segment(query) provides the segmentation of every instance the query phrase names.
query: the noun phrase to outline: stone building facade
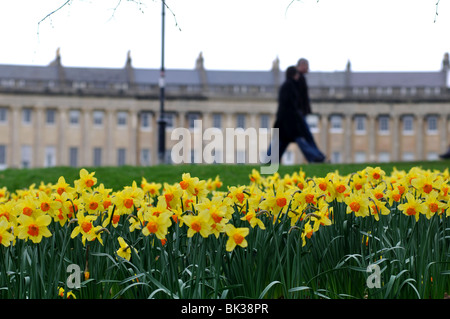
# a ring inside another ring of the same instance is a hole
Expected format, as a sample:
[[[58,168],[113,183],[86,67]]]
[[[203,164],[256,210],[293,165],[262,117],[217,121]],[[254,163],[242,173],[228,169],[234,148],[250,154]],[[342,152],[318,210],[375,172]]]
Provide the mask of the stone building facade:
[[[123,68],[112,69],[63,67],[58,51],[55,60],[46,66],[0,65],[0,168],[15,168],[61,166],[82,166],[153,165],[158,163],[158,121],[160,109],[159,92],[159,70],[133,68],[129,54]],[[449,59],[445,53],[440,71],[430,72],[352,72],[349,62],[345,70],[333,72],[312,72],[307,75],[314,114],[307,119],[319,145],[333,163],[435,160],[449,145],[450,86]],[[226,128],[258,128],[268,129],[272,127],[277,106],[277,92],[285,74],[279,67],[279,61],[275,60],[271,69],[266,71],[235,71],[205,70],[201,54],[192,70],[166,70],[165,116],[168,124],[166,130],[166,159],[170,162],[170,150],[177,142],[170,136],[174,129],[183,127],[192,132],[192,139],[212,126],[222,131]],[[304,159],[297,146],[292,144],[282,159],[285,164],[303,164]],[[233,155],[237,162],[249,162],[248,145],[256,141],[249,140],[247,146],[235,146]],[[186,161],[193,160],[203,150],[204,143],[186,155]],[[195,120],[202,120],[202,131],[194,127]]]

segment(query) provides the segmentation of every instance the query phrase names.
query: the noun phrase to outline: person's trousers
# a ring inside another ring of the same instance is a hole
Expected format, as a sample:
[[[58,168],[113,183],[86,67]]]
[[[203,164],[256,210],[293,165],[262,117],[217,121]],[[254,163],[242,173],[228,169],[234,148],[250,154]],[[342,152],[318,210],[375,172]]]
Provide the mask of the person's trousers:
[[[312,141],[306,137],[297,137],[294,141],[298,146],[308,162],[312,163],[317,162],[322,162],[325,160],[325,156],[317,147],[313,138]],[[281,162],[282,155],[283,155],[291,141],[282,140],[284,139],[279,139],[278,143],[279,151],[279,162]],[[271,150],[275,145],[271,144],[268,151],[268,156],[271,157]]]

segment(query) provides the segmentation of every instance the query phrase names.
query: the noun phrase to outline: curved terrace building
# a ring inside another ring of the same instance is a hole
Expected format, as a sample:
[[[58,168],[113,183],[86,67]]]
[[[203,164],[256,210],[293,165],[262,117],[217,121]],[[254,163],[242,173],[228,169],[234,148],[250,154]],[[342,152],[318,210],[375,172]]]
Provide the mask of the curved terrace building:
[[[152,165],[158,163],[158,121],[160,111],[159,90],[160,70],[133,68],[129,54],[123,69],[63,67],[58,51],[55,60],[46,66],[0,65],[0,168],[14,167],[83,166]],[[446,150],[449,142],[450,89],[449,56],[445,54],[442,63],[442,69],[434,72],[352,72],[349,62],[345,70],[333,72],[310,72],[307,76],[314,114],[307,118],[319,146],[334,163],[428,160],[438,159],[438,154]],[[283,70],[279,70],[279,62],[275,59],[271,69],[264,71],[237,71],[205,70],[201,54],[193,69],[166,69],[165,104],[167,159],[170,163],[170,150],[177,141],[171,140],[171,130],[182,127],[192,132],[193,137],[208,128],[271,128],[277,106],[277,91],[284,78]],[[285,164],[297,164],[305,161],[297,146],[292,144],[282,159]],[[234,150],[237,162],[246,162],[249,158],[248,147],[235,146]],[[196,145],[188,156],[194,158],[203,146]],[[201,132],[194,127],[195,120],[202,120]],[[216,155],[222,151],[216,148]]]

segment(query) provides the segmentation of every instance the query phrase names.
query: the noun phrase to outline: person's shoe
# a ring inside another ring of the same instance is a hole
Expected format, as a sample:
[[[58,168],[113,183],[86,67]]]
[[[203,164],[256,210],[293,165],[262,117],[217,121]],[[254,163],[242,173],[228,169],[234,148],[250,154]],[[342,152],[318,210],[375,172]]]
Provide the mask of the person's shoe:
[[[442,159],[450,159],[450,148],[446,153],[440,155],[438,156]]]

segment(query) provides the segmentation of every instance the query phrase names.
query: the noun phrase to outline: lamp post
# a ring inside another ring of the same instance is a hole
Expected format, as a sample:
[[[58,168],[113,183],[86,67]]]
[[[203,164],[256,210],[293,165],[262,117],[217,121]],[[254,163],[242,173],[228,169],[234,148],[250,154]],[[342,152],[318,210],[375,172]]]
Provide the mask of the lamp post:
[[[158,140],[158,156],[159,164],[165,164],[165,131],[166,123],[164,113],[165,88],[165,79],[164,56],[164,50],[165,42],[164,44],[165,30],[165,1],[161,0],[162,4],[162,34],[161,32],[162,37],[161,44],[162,48],[161,49],[161,66],[159,83],[160,91],[160,115],[158,121],[158,127],[159,131]]]

